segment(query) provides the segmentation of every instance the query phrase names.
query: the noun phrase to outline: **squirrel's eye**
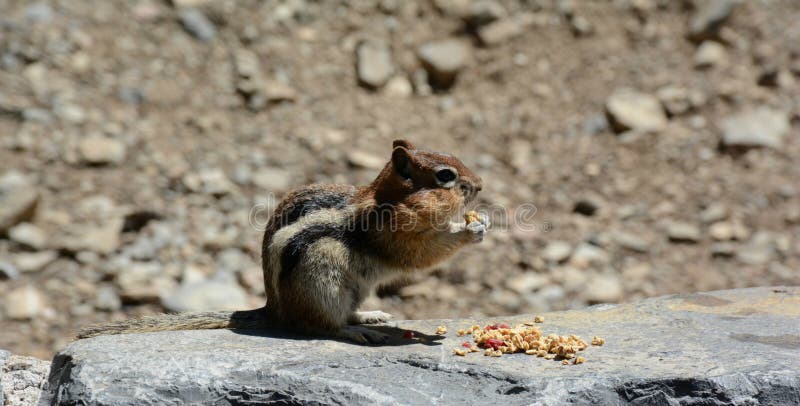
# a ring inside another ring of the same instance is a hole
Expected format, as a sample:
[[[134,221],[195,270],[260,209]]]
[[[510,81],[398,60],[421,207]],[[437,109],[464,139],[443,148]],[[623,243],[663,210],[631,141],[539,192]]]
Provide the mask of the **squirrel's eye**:
[[[446,169],[441,169],[436,172],[435,176],[438,181],[442,183],[447,183],[452,181],[456,179],[457,175],[453,169],[449,168],[444,168]]]

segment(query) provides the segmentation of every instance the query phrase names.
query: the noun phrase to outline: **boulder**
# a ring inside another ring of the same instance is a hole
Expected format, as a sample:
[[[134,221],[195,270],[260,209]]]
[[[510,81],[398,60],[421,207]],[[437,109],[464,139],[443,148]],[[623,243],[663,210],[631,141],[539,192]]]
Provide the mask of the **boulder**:
[[[37,405],[46,384],[50,368],[50,362],[31,357],[15,355],[0,349],[0,405]]]
[[[104,336],[73,342],[53,359],[48,389],[41,403],[110,405],[124,402],[185,404],[190,403],[258,404],[269,403],[304,404],[531,404],[797,404],[800,400],[800,322],[800,287],[777,287],[744,289],[662,297],[631,304],[594,306],[585,310],[544,314],[545,323],[535,324],[545,333],[576,334],[588,340],[597,335],[605,339],[604,346],[591,346],[581,353],[586,361],[578,366],[522,354],[489,357],[476,353],[456,357],[451,351],[469,338],[456,336],[457,329],[498,322],[513,324],[533,320],[533,315],[488,319],[405,321],[374,327],[392,335],[387,345],[364,346],[333,340],[301,337],[273,330],[251,331],[207,330]],[[435,335],[437,325],[448,326],[446,335]]]

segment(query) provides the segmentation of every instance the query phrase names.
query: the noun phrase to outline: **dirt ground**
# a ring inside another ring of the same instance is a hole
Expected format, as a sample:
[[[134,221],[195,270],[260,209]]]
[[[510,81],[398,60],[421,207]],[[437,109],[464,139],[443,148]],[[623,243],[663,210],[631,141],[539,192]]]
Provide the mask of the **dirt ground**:
[[[364,305],[414,319],[544,312],[674,293],[754,286],[800,285],[800,1],[712,1],[618,0],[612,1],[480,0],[382,1],[240,0],[24,1],[0,0],[0,186],[0,317],[0,349],[47,358],[70,341],[77,328],[90,323],[172,310],[258,306],[263,302],[260,262],[261,233],[253,220],[263,204],[297,186],[314,182],[368,184],[391,154],[391,140],[402,137],[428,149],[453,153],[484,179],[481,206],[501,207],[485,240],[404,285],[384,288]],[[460,41],[446,44],[456,67],[423,65],[420,47],[447,38]],[[358,60],[366,42],[378,50],[378,57]],[[735,142],[735,131],[753,127],[748,140]],[[514,217],[535,206],[524,227]],[[615,96],[628,90],[628,102],[617,108]],[[451,87],[436,80],[442,75],[456,76]]]

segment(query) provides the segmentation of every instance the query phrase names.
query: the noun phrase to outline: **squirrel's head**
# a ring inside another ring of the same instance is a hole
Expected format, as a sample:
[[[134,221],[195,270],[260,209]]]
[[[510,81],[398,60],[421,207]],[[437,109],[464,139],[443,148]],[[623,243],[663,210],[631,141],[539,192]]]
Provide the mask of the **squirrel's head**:
[[[474,199],[482,187],[482,180],[469,169],[457,158],[449,154],[420,150],[406,140],[394,140],[391,159],[373,184],[376,200],[380,203],[400,203],[422,214],[426,212],[433,215],[452,214],[463,210],[466,205]]]

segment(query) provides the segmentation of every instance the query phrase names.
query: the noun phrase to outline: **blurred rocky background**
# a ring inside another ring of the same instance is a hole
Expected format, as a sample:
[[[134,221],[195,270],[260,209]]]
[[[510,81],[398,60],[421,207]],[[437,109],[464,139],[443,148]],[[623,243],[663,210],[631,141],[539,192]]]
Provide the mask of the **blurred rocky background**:
[[[536,227],[524,229],[501,217],[487,239],[405,286],[383,288],[365,304],[407,318],[435,318],[541,312],[678,292],[800,283],[800,2],[793,0],[423,0],[282,1],[226,0],[0,1],[0,348],[49,359],[84,324],[161,312],[260,306],[264,302],[260,266],[261,231],[251,226],[250,209],[296,186],[313,182],[368,183],[389,157],[391,140],[402,136],[431,149],[455,153],[486,180],[480,202],[503,205],[512,218],[520,204],[534,203]]]

